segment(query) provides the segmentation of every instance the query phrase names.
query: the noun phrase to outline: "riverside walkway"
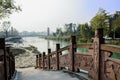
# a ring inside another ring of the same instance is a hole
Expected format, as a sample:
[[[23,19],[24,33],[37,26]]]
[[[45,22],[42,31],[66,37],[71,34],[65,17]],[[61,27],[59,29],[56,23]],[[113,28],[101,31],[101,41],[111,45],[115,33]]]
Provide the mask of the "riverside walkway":
[[[70,45],[68,45],[62,48],[61,49],[60,44],[56,44],[56,50],[51,52],[51,50],[49,47],[47,55],[45,52],[36,55],[36,64],[35,68],[39,68],[38,69],[30,68],[17,69],[17,74],[15,78],[15,80],[85,80],[83,79],[79,79],[73,75],[83,73],[83,69],[85,71],[90,79],[84,79],[87,80],[120,80],[120,59],[116,58],[111,55],[116,54],[120,54],[120,46],[108,44],[105,44],[105,41],[103,37],[103,29],[97,29],[95,32],[95,36],[93,40],[93,43],[88,44],[77,44],[76,40],[76,36],[71,36]],[[5,39],[0,39],[0,80],[10,80],[14,78],[15,68],[15,58],[13,54],[11,54],[15,52],[7,46],[5,44]],[[83,53],[76,50],[80,48],[87,48],[88,50],[88,52]],[[73,74],[72,76],[67,73],[62,72],[63,69]],[[87,78],[79,74],[80,78],[82,77]],[[65,53],[67,54],[63,54],[64,51],[69,51]]]
[[[17,73],[15,79],[13,80],[81,80],[83,79],[79,79],[73,76],[71,76],[67,73],[65,73],[61,71],[46,71],[38,69],[34,69],[33,67],[31,68],[27,68],[17,69]]]

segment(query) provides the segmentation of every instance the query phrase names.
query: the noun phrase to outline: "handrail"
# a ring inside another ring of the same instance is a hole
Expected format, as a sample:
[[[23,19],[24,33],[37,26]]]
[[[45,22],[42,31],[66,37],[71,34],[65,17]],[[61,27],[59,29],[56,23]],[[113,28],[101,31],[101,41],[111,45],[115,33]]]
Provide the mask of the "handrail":
[[[77,44],[76,43],[75,48],[93,48],[92,45],[94,44],[90,43],[88,44]]]
[[[108,58],[107,61],[112,61],[116,63],[120,64],[120,60],[118,59],[112,58]]]
[[[70,46],[71,45],[66,46],[62,48],[59,49],[58,52],[63,52],[61,51],[67,50],[71,47]]]
[[[106,51],[115,52],[120,54],[120,46],[113,45],[105,44],[101,44],[101,45],[100,49]]]
[[[61,51],[68,50],[70,46],[69,44],[68,46],[66,46],[62,48],[59,49],[58,52],[63,52]],[[56,51],[52,51],[50,54],[50,56],[56,54]]]
[[[75,48],[80,48],[78,47],[83,48],[93,48],[92,45],[92,43],[88,43],[90,44],[77,44],[76,43]],[[64,47],[59,49],[58,52],[63,52],[61,51],[68,50],[69,49],[71,45],[68,45]],[[55,51],[54,51],[49,54],[52,55],[53,55],[57,52]]]

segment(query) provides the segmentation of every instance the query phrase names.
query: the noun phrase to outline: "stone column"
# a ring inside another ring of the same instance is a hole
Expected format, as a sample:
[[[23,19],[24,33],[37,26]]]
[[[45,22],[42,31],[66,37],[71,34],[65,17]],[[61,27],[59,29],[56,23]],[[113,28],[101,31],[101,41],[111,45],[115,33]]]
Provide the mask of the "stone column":
[[[41,54],[39,54],[39,68],[41,68]]]
[[[71,36],[71,48],[70,52],[71,50],[70,54],[71,52],[70,58],[71,56],[71,69],[70,70],[74,72],[75,70],[75,61],[74,63],[75,60],[74,59],[75,55],[74,55],[76,51],[76,48],[74,47],[76,43],[76,37],[75,36]]]
[[[45,52],[43,52],[43,69],[45,69]]]
[[[103,29],[97,29],[95,32],[95,36],[93,44],[94,48],[93,46],[94,53],[93,51],[93,57],[94,71],[94,80],[104,80],[102,75],[104,74],[103,71],[103,61],[102,61],[104,57],[104,54],[101,54],[101,49],[100,51],[101,44],[105,43],[104,42],[103,35]]]
[[[38,55],[36,55],[36,68],[38,68]]]
[[[59,54],[58,50],[60,49],[60,44],[56,44],[56,69],[59,70]]]
[[[12,62],[10,51],[10,47],[6,47],[6,51],[8,55],[7,62],[9,63],[7,65],[8,69],[7,67],[8,71],[8,79],[10,80],[11,78],[11,60]]]
[[[4,61],[3,59],[4,65],[4,76],[5,80],[8,80],[7,71],[7,64],[6,55],[5,42],[5,38],[0,38],[0,49],[2,49],[4,53],[3,56],[4,54]]]
[[[13,75],[15,71],[15,57],[12,53],[13,59]]]
[[[50,57],[51,49],[48,49],[48,70],[50,70]]]

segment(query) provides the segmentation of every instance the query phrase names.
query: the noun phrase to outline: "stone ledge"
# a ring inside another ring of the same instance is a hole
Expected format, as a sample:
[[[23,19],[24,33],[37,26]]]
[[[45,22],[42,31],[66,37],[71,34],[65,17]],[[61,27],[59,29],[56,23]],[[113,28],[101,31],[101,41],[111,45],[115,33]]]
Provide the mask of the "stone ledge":
[[[73,75],[81,80],[92,80],[92,79],[88,77],[86,73],[79,73],[70,71],[64,70],[63,71],[63,72],[68,73]]]

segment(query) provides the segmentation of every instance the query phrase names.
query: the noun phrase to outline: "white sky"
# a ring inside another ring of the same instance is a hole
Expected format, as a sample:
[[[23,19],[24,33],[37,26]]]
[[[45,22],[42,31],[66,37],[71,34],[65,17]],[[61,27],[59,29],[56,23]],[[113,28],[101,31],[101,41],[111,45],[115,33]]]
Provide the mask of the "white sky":
[[[96,13],[101,6],[99,6],[99,4],[98,0],[93,0],[95,2],[90,2],[91,0],[16,0],[17,4],[19,4],[21,6],[22,10],[22,12],[12,14],[10,17],[10,21],[12,22],[12,26],[16,28],[17,30],[22,31],[46,31],[49,26],[51,31],[55,31],[56,27],[61,27],[66,23],[72,23],[70,22],[77,23],[82,23],[89,22],[91,19]],[[105,0],[100,0],[103,1]]]

